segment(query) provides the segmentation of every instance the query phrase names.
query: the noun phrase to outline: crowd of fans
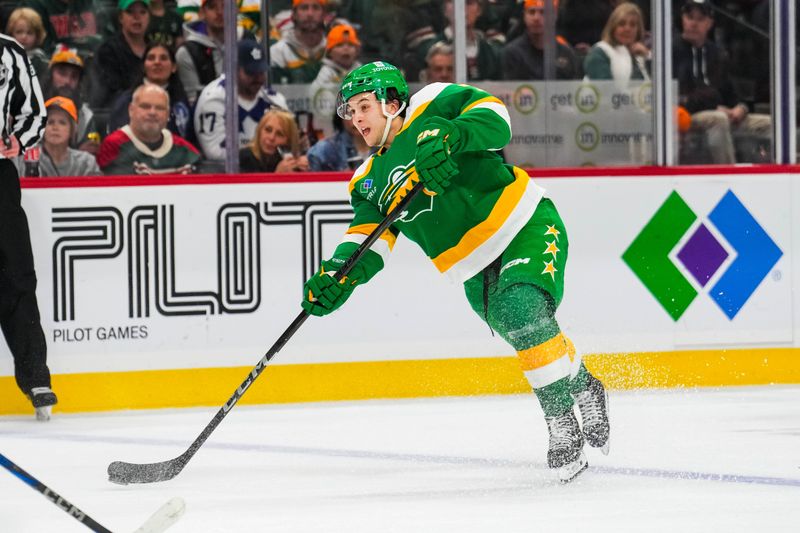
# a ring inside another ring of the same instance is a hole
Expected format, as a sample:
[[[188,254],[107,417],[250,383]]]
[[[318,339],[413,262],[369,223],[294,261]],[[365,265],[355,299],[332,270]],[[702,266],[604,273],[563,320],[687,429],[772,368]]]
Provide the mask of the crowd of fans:
[[[225,160],[224,0],[21,0],[0,5],[1,27],[23,46],[43,88],[49,114],[38,167],[41,175],[189,173]],[[238,108],[240,164],[243,172],[355,169],[371,151],[351,127],[334,117],[334,135],[319,140],[288,108],[280,86],[299,83],[335,91],[347,72],[367,61],[382,60],[401,66],[410,82],[450,82],[454,80],[454,0],[272,0],[268,36],[260,26],[260,0],[238,0]],[[620,86],[650,77],[650,0],[551,0],[551,8],[542,0],[466,0],[466,54],[468,79],[472,82],[495,80],[612,80]],[[674,0],[675,23],[673,64],[687,135],[701,136],[711,162],[732,163],[742,159],[735,144],[739,134],[768,139],[771,129],[770,116],[751,112],[756,105],[768,103],[768,93],[741,88],[756,87],[730,62],[728,50],[765,50],[762,35],[746,34],[737,42],[738,27],[716,13],[723,8],[752,17],[752,24],[761,28],[769,0]],[[555,28],[547,32],[546,12],[555,16]],[[554,47],[552,66],[545,63],[546,47]],[[265,56],[261,41],[269,38],[269,55]],[[769,64],[765,55],[754,70]],[[748,49],[742,41],[755,42]]]

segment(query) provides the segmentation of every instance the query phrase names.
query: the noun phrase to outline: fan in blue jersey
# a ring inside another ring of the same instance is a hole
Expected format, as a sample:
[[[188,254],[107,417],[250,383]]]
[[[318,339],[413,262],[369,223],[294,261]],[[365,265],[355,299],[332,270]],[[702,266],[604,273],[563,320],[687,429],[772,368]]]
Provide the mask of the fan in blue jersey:
[[[238,49],[238,61],[239,65],[237,79],[238,105],[239,146],[235,148],[237,152],[251,142],[260,119],[266,111],[274,107],[289,109],[284,96],[267,88],[265,84],[269,65],[263,52],[256,41],[247,39],[239,42]],[[224,161],[226,152],[225,139],[225,103],[226,81],[224,73],[203,89],[197,102],[194,117],[195,130],[200,147],[206,159],[214,161]]]

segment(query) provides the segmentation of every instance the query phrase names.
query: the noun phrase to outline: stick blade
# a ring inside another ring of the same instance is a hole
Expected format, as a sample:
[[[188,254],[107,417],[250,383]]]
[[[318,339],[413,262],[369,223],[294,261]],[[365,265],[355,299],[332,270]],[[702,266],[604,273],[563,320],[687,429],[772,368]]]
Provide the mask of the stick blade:
[[[111,463],[108,468],[109,481],[117,484],[126,485],[132,483],[150,483],[170,480],[179,474],[185,464],[179,458],[157,463],[141,464],[137,464],[120,461],[116,461]]]
[[[170,500],[155,512],[142,526],[137,529],[134,533],[161,533],[173,525],[181,517],[185,510],[185,501],[179,497],[175,497]]]

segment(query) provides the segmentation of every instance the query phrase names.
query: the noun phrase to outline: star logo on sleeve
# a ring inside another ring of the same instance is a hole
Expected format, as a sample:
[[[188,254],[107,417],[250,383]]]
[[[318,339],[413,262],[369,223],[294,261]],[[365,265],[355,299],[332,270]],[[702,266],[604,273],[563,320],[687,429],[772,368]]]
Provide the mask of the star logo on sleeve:
[[[556,241],[558,241],[558,237],[561,233],[556,229],[554,225],[548,225],[547,228],[548,228],[544,235],[552,235],[554,236]]]
[[[541,274],[543,275],[548,274],[550,274],[552,279],[554,280],[555,274],[557,271],[553,264],[553,260],[552,260],[548,262],[544,262],[545,267]]]
[[[557,254],[560,250],[556,245],[556,241],[549,242],[545,241],[548,246],[547,247],[543,254],[551,254],[554,260],[557,259]]]

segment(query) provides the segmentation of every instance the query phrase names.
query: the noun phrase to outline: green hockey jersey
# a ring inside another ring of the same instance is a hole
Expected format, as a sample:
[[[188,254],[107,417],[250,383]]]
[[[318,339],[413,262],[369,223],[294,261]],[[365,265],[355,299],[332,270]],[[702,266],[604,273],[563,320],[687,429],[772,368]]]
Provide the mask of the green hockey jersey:
[[[467,280],[496,259],[530,218],[545,191],[533,182],[524,170],[504,163],[498,153],[511,139],[510,117],[502,101],[486,92],[472,86],[440,83],[434,83],[423,88],[411,98],[403,125],[388,149],[382,149],[363,163],[355,172],[349,184],[354,217],[343,241],[360,244],[419,180],[414,165],[417,139],[424,131],[427,118],[437,116],[454,121],[460,132],[459,150],[452,155],[460,170],[443,194],[437,195],[425,190],[410,203],[408,208],[371,248],[385,259],[400,232],[419,245],[439,270],[459,282]]]

